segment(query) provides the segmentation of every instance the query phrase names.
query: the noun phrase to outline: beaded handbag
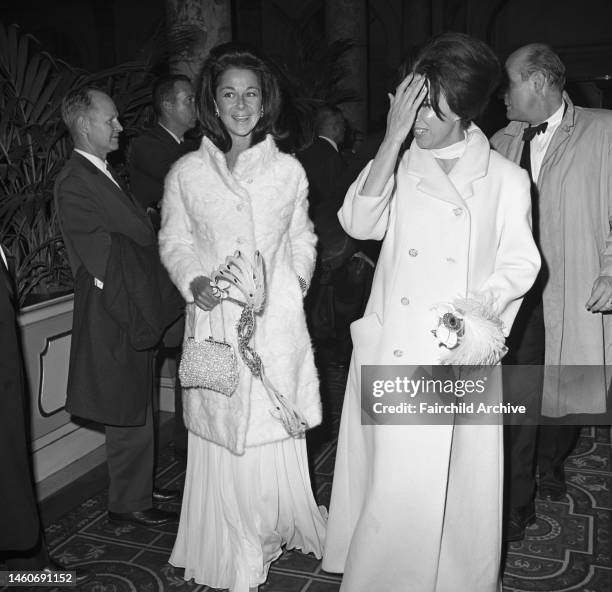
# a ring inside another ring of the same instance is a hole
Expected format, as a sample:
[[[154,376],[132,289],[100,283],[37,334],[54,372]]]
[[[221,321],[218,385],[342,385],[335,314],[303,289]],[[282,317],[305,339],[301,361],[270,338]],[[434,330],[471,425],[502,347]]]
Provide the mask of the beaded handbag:
[[[237,358],[232,345],[225,341],[225,334],[222,341],[216,340],[212,336],[202,341],[196,340],[194,334],[197,309],[196,304],[190,304],[192,319],[191,327],[193,327],[192,333],[184,342],[178,371],[180,383],[183,388],[195,388],[212,390],[229,397],[233,394],[237,387],[239,381],[238,364]],[[221,312],[223,326],[222,302],[218,305]]]

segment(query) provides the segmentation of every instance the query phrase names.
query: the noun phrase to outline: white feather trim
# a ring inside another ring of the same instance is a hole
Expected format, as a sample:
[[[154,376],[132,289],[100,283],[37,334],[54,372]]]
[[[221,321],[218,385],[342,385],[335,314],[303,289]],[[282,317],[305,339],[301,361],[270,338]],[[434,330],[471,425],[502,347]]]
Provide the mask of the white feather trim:
[[[438,304],[434,309],[439,313],[438,326],[431,331],[434,336],[438,340],[441,351],[440,363],[447,365],[463,365],[480,366],[497,364],[507,352],[503,330],[504,325],[496,309],[494,301],[491,297],[477,296],[469,298],[458,298],[449,303]]]

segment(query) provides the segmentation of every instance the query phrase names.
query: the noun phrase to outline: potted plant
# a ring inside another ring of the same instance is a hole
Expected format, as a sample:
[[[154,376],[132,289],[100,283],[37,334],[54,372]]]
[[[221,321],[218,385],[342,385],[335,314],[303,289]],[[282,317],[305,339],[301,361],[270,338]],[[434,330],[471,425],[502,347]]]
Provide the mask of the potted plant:
[[[70,89],[90,85],[103,89],[115,99],[128,136],[136,133],[150,102],[149,68],[143,63],[130,63],[92,74],[76,69],[44,52],[34,38],[21,32],[16,25],[6,27],[0,23],[0,241],[13,259],[18,300],[21,311],[19,318],[25,366],[30,395],[31,429],[34,473],[38,482],[85,455],[99,448],[103,441],[102,435],[86,426],[73,423],[64,409],[72,324],[72,276],[63,244],[53,197],[54,180],[72,151],[72,143],[61,118],[61,100]]]
[[[63,244],[53,201],[53,187],[56,176],[71,153],[72,143],[61,119],[61,98],[72,88],[91,84],[103,89],[115,98],[128,137],[139,128],[150,102],[149,73],[145,63],[129,63],[92,74],[76,69],[44,52],[33,37],[22,33],[17,25],[0,25],[0,241],[14,259],[19,306],[71,292],[72,279]]]

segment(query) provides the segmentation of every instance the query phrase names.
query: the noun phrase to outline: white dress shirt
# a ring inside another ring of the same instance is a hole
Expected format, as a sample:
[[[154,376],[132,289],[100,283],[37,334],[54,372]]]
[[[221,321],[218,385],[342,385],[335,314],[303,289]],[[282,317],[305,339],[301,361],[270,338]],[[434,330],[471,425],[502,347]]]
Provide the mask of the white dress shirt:
[[[6,268],[8,269],[8,263],[6,257],[4,253],[1,244],[0,246],[0,256]]]
[[[117,187],[121,188],[110,172],[107,167],[107,162],[102,160],[97,156],[79,149],[75,149],[75,151],[87,159],[93,164],[109,178]]]
[[[320,135],[318,137],[323,139],[330,143],[336,151],[337,152],[339,152],[337,143],[332,139],[326,136]]]
[[[536,134],[531,142],[530,150],[532,178],[537,181],[543,160],[549,145],[555,132],[559,126],[563,117],[565,106],[565,102],[563,101],[558,110],[553,113],[546,121],[548,124],[546,131],[540,134]]]

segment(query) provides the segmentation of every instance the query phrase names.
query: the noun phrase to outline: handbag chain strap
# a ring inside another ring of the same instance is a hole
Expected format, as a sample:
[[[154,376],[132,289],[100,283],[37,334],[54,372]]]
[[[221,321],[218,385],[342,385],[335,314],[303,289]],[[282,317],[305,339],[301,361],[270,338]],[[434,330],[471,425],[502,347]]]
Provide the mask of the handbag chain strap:
[[[216,341],[220,341],[213,336],[213,325],[211,316],[214,310],[218,307],[221,321],[221,333],[222,331],[221,341],[226,343],[225,329],[223,307],[223,299],[221,299],[218,305],[209,311],[210,338]],[[197,315],[199,311],[199,307],[194,302],[187,304],[191,318],[191,330],[187,336],[187,337],[195,340],[195,334],[197,318]]]

